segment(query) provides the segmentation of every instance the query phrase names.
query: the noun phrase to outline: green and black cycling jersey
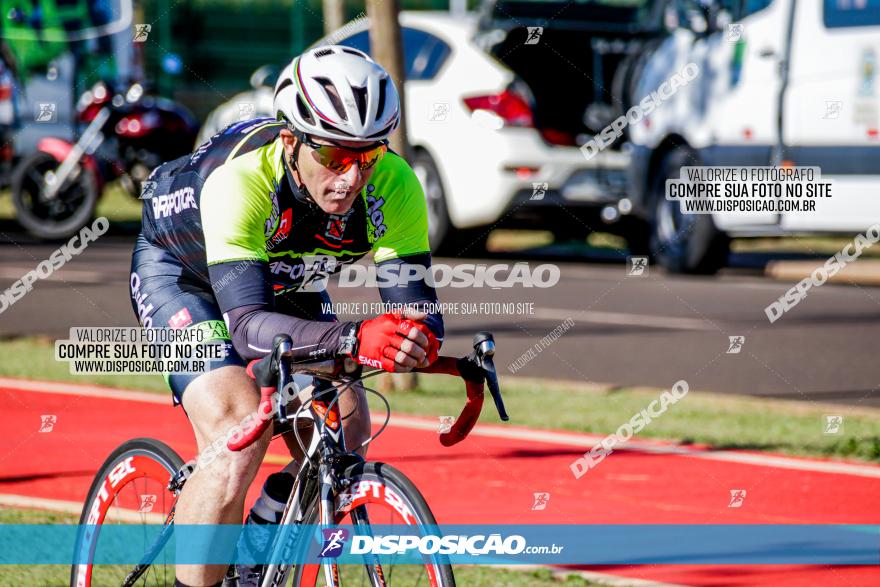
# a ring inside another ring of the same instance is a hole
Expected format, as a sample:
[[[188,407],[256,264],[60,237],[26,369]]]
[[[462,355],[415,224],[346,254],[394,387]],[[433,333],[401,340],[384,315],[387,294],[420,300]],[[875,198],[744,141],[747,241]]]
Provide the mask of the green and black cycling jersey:
[[[377,164],[369,180],[346,215],[328,215],[299,192],[284,161],[284,149],[278,133],[285,125],[271,119],[256,119],[234,124],[217,134],[191,154],[157,167],[144,184],[142,195],[144,201],[142,238],[177,259],[188,283],[200,285],[215,298],[241,356],[257,356],[270,348],[272,335],[293,330],[294,342],[319,347],[321,353],[334,352],[339,326],[294,324],[289,317],[272,316],[280,300],[295,304],[298,293],[322,290],[327,277],[371,252],[376,264],[430,264],[426,202],[420,183],[406,161],[390,150]],[[382,301],[398,303],[436,302],[434,290],[421,281],[402,287],[381,287]],[[433,313],[426,322],[442,338],[442,317]]]

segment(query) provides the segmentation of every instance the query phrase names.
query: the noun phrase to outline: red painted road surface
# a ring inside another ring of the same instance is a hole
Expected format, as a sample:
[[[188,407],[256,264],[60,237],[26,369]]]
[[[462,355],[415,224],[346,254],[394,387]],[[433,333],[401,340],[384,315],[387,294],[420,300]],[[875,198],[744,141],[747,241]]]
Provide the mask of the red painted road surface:
[[[568,465],[586,450],[581,444],[474,434],[455,448],[443,448],[435,431],[395,425],[391,426],[372,446],[369,457],[398,466],[422,490],[440,523],[634,523],[723,524],[880,523],[880,467],[858,467],[851,473],[811,471],[636,450],[617,451],[580,479],[574,479]],[[5,380],[0,386],[0,424],[5,445],[0,450],[0,493],[81,502],[97,469],[114,448],[131,437],[148,436],[168,442],[185,460],[195,456],[196,446],[183,410],[142,395],[129,399],[27,391]],[[880,586],[879,567],[678,566],[601,567],[588,570],[665,583],[714,586],[777,585]],[[281,466],[264,465],[248,499],[252,504],[265,477]],[[546,510],[532,511],[533,493],[550,492]],[[740,507],[729,508],[731,489],[746,489],[746,497]],[[58,418],[51,432],[39,433],[41,415],[52,414]],[[284,444],[277,441],[270,447],[271,454],[284,455]],[[824,461],[786,460],[820,468]]]

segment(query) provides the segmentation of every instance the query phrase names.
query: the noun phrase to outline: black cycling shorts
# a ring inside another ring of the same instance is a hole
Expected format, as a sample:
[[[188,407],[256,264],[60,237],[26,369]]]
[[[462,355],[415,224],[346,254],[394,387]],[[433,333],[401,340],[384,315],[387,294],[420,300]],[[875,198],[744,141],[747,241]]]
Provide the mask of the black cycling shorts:
[[[206,342],[223,345],[225,358],[208,362],[208,371],[231,365],[244,367],[246,363],[234,349],[228,329],[212,292],[171,254],[149,241],[141,234],[136,242],[132,258],[130,281],[130,294],[133,311],[142,327],[201,328],[209,335],[205,337]],[[294,294],[296,303],[292,304],[287,314],[302,318],[335,321],[335,316],[323,312],[322,305],[329,302],[329,296],[323,292],[302,292]],[[172,392],[174,405],[179,404],[186,387],[203,373],[172,373],[164,376]]]

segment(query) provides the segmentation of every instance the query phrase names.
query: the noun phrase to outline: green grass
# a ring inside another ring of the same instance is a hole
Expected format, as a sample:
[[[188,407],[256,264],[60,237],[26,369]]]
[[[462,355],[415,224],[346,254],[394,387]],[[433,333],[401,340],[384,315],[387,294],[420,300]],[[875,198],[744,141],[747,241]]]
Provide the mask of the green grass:
[[[129,195],[118,184],[114,183],[108,186],[99,200],[95,213],[96,217],[106,216],[111,222],[122,221],[140,221],[142,206],[141,201]],[[0,219],[15,219],[15,211],[9,191],[0,192]]]
[[[799,455],[844,457],[880,463],[880,411],[777,400],[769,400],[692,391],[642,430],[640,437],[672,440],[682,443],[710,444],[717,447],[762,450]],[[545,382],[502,377],[502,386],[511,424],[605,435],[615,430],[659,396],[659,390],[626,388],[604,391],[585,385]],[[170,394],[160,376],[125,375],[83,376],[69,374],[67,363],[55,362],[53,342],[45,338],[23,338],[0,341],[0,376],[59,380],[114,386]],[[443,376],[420,376],[418,390],[387,393],[393,412],[433,417],[458,414],[463,404],[463,386],[459,380]],[[843,433],[836,435],[823,434],[825,414],[844,415]],[[494,423],[499,419],[488,397],[481,422]],[[373,409],[383,409],[379,401],[371,400]]]
[[[522,571],[473,566],[456,566],[454,570],[457,584],[463,587],[593,587],[596,583],[589,582],[577,576],[557,577],[550,570],[544,569]],[[69,585],[70,567],[59,565],[1,565],[0,570],[0,587],[60,587]],[[0,508],[0,524],[76,524],[79,516],[38,510],[7,509]],[[417,571],[418,567],[401,566],[395,569],[395,576],[401,578]],[[343,572],[351,569],[343,566]],[[129,569],[119,568],[123,573]],[[416,573],[413,582],[419,577]]]
[[[0,508],[0,524],[77,524],[79,516],[74,514],[46,511],[42,510],[20,509],[16,509],[12,508],[8,509]]]
[[[10,219],[15,217],[14,206],[11,199],[9,190],[0,191],[0,219]]]
[[[806,237],[756,238],[733,239],[730,251],[738,253],[797,253],[821,256],[830,256],[842,249],[845,245],[852,242],[852,238],[842,237],[810,236]],[[501,229],[491,232],[486,248],[493,252],[507,252],[525,250],[546,246],[553,243],[553,233],[547,231],[506,230]],[[608,233],[594,232],[586,239],[586,244],[595,249],[603,249],[626,250],[626,242],[622,237]],[[880,257],[880,247],[872,247],[864,250],[863,255],[867,257]]]
[[[551,245],[554,241],[553,233],[549,231],[530,231],[497,229],[491,232],[487,242],[487,249],[492,252],[506,252],[531,249]],[[626,242],[624,238],[609,233],[593,232],[584,240],[587,246],[597,249],[603,249],[626,250]]]
[[[789,238],[769,238],[735,239],[732,243],[731,248],[732,252],[745,253],[799,253],[823,256],[830,256],[841,250],[845,246],[852,242],[852,238],[844,237],[791,237]],[[863,250],[862,255],[866,257],[880,257],[880,247],[870,247]]]
[[[769,451],[800,455],[845,457],[880,462],[880,414],[852,408],[837,408],[784,401],[762,400],[739,396],[733,397],[709,393],[692,392],[643,429],[638,437],[674,440],[683,443],[709,444],[718,447]],[[573,386],[501,378],[505,401],[512,424],[607,435],[660,396],[657,390],[625,388],[608,392]],[[422,390],[391,395],[392,408],[397,412],[434,415],[455,415],[460,411],[462,390],[437,377],[422,377],[420,383]],[[839,435],[823,434],[824,414],[844,414],[844,432]],[[499,422],[491,400],[487,398],[482,422]]]
[[[70,584],[70,567],[59,565],[0,565],[0,587],[47,587],[66,586]],[[36,510],[0,509],[0,524],[77,524],[79,516],[77,515]]]
[[[96,217],[105,216],[112,222],[117,221],[140,221],[142,209],[142,202],[127,193],[117,185],[113,184],[107,188],[97,204]]]
[[[0,354],[3,358],[0,364],[0,375],[4,376],[47,380],[70,381],[77,383],[103,385],[154,392],[170,392],[161,375],[73,375],[69,373],[69,362],[54,361],[54,340],[46,337],[26,337],[0,341]]]

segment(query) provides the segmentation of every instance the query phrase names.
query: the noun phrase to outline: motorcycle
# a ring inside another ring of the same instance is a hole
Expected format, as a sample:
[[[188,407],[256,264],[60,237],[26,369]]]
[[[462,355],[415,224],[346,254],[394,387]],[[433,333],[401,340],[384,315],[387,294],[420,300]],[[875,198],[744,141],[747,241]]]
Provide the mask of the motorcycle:
[[[12,197],[19,223],[32,235],[45,239],[63,239],[72,235],[92,218],[100,195],[108,182],[118,180],[125,191],[134,197],[139,197],[141,183],[157,165],[190,153],[199,126],[194,116],[182,106],[170,100],[145,94],[143,86],[135,82],[115,93],[106,82],[99,82],[81,96],[77,104],[76,121],[85,126],[75,143],[50,136],[39,141],[36,153],[23,159],[15,168],[12,180]]]

